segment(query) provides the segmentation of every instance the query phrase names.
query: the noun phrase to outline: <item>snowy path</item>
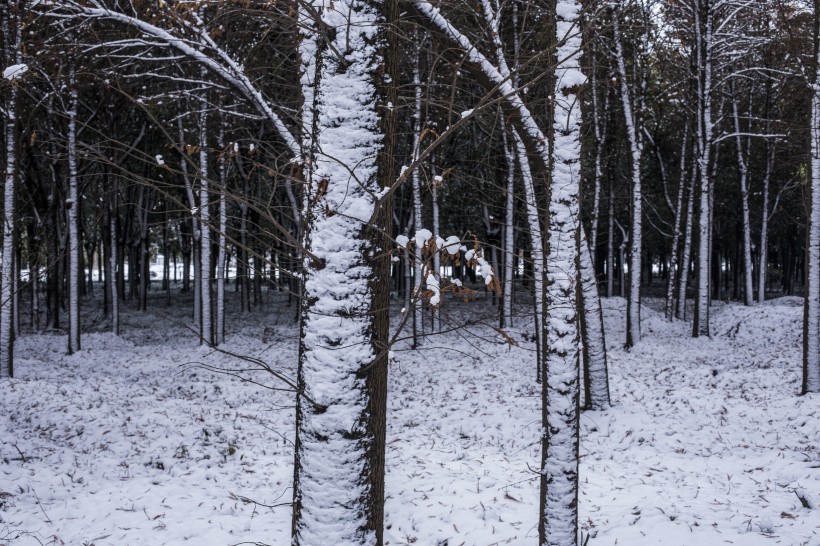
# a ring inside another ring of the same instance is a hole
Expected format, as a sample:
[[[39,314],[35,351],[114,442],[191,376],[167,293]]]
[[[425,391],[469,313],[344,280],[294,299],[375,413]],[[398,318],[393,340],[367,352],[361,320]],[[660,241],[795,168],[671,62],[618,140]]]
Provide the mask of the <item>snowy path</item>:
[[[268,508],[239,500],[244,496],[270,506],[289,502],[291,494],[293,421],[290,395],[240,383],[236,379],[182,366],[190,362],[227,362],[197,345],[180,326],[135,314],[128,317],[125,340],[102,334],[84,336],[82,353],[66,358],[64,336],[23,337],[17,345],[18,378],[0,389],[0,544],[134,545],[191,544],[210,546],[255,542],[280,546],[289,543],[289,506]],[[755,545],[820,546],[820,509],[803,509],[794,491],[800,487],[820,501],[820,397],[796,397],[799,385],[801,301],[785,298],[750,310],[736,305],[713,308],[713,339],[690,339],[687,324],[666,324],[654,311],[644,308],[644,340],[629,353],[622,351],[624,300],[605,301],[615,408],[582,416],[582,525],[593,534],[588,545]],[[429,339],[421,352],[397,350],[391,373],[387,474],[387,539],[391,545],[532,545],[536,540],[538,442],[541,397],[534,381],[533,354],[528,341],[511,348],[485,328],[469,327],[486,337],[445,337]],[[292,324],[271,325],[258,315],[246,326],[237,326],[225,348],[261,357],[284,371],[292,372],[296,346]]]

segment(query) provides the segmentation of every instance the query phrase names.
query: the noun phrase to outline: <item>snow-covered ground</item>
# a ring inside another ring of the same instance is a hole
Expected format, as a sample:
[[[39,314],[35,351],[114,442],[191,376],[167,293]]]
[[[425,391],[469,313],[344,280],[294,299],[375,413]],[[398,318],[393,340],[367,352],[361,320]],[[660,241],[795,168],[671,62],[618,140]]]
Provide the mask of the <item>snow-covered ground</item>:
[[[257,364],[199,347],[187,326],[183,305],[169,310],[159,304],[148,315],[129,311],[124,317],[122,339],[102,332],[83,336],[83,351],[66,357],[64,335],[24,336],[16,343],[16,379],[0,384],[0,544],[194,545],[289,544],[293,433],[293,394],[242,382],[233,376],[209,372],[202,365],[248,370]],[[754,308],[717,304],[712,311],[713,338],[691,339],[687,323],[668,324],[650,306],[643,309],[643,341],[629,352],[622,350],[625,304],[621,299],[604,300],[614,408],[582,415],[581,520],[589,545],[820,545],[820,396],[799,397],[802,300],[784,297]],[[398,346],[391,369],[387,472],[386,539],[391,545],[530,545],[536,543],[540,400],[528,327],[510,329],[519,345],[511,346],[476,316],[493,311],[481,301],[468,305],[447,303],[456,323],[472,322],[465,329],[427,339],[419,352]],[[297,335],[292,312],[273,299],[261,310],[243,319],[230,314],[228,352],[251,356],[292,377]],[[263,372],[241,372],[272,387],[284,387]],[[800,488],[816,502],[814,510],[803,508],[795,492]]]

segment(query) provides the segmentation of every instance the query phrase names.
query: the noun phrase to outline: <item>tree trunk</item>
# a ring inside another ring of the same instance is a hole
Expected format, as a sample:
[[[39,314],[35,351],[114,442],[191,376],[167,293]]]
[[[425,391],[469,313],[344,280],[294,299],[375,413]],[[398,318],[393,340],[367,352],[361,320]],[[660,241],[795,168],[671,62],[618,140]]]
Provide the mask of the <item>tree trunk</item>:
[[[218,135],[218,146],[220,154],[218,162],[220,186],[219,201],[218,255],[217,260],[217,289],[215,339],[216,345],[225,341],[225,309],[224,305],[225,295],[226,232],[227,228],[227,204],[226,200],[227,182],[227,170],[225,154],[229,151],[225,149],[224,136],[224,116],[220,121],[220,127]]]
[[[693,167],[693,171],[689,184],[684,235],[682,243],[682,251],[680,265],[678,292],[676,311],[676,317],[681,320],[685,320],[686,310],[686,295],[689,276],[691,254],[694,213],[694,192],[697,180],[698,172],[697,167]]]
[[[580,23],[581,5],[575,0],[558,0],[556,8],[556,37],[558,62],[555,74],[553,129],[554,156],[551,167],[548,253],[546,266],[547,274],[545,337],[544,349],[546,354],[542,392],[543,418],[541,489],[541,511],[539,521],[539,543],[544,546],[578,545],[579,384],[578,337],[576,303],[578,260],[578,199],[581,155],[580,144],[581,113],[577,93],[585,80],[580,67],[581,38]]]
[[[766,285],[768,262],[768,232],[769,210],[769,189],[774,161],[774,145],[767,144],[766,169],[763,184],[763,198],[761,220],[761,229],[759,249],[758,297],[758,302],[765,302]]]
[[[396,21],[398,10],[395,1],[337,0],[335,10],[319,11],[334,48],[328,47],[319,41],[318,22],[310,21],[309,34],[299,45],[307,76],[314,86],[306,92],[304,108],[314,114],[312,137],[311,154],[306,160],[315,166],[308,173],[304,231],[307,250],[311,256],[304,269],[302,316],[296,419],[297,425],[294,472],[293,545],[340,544],[360,545],[383,544],[384,463],[386,426],[388,293],[389,253],[374,250],[387,247],[390,227],[387,206],[376,211],[375,194],[383,183],[392,183],[396,175],[393,163],[394,110],[385,104],[395,104],[395,58],[382,58],[381,48],[397,56],[397,42],[384,36]],[[343,66],[333,51],[356,51]],[[347,286],[343,294],[334,289],[341,281]],[[379,84],[388,81],[386,93],[379,93]],[[342,90],[356,89],[355,100]],[[360,182],[351,185],[351,175]],[[348,138],[353,130],[359,138]]]
[[[803,336],[803,368],[801,394],[820,392],[820,52],[817,48],[817,36],[815,36],[815,58],[816,62],[814,80],[811,86],[812,96],[810,121],[811,181],[810,206],[807,230],[805,288]],[[815,6],[815,32],[820,32],[820,6]]]
[[[686,184],[686,156],[687,144],[689,137],[688,132],[688,122],[683,134],[681,148],[678,192],[674,214],[674,222],[673,235],[671,245],[671,254],[667,279],[667,290],[665,304],[665,315],[667,319],[671,321],[675,316],[675,296],[674,294],[677,283],[678,277],[686,274],[685,269],[678,262],[681,234],[681,225],[683,200]]]
[[[186,151],[185,135],[181,117],[178,121],[180,167],[186,192],[191,218],[191,240],[190,251],[185,255],[183,291],[188,291],[190,270],[189,265],[189,258],[193,264],[193,279],[194,283],[193,306],[193,317],[195,325],[201,325],[202,314],[201,309],[201,278],[200,270],[201,262],[200,258],[201,238],[197,198],[188,171],[189,158]]]
[[[79,289],[79,267],[81,247],[78,220],[78,211],[81,204],[79,200],[78,186],[77,146],[76,137],[77,133],[76,124],[78,105],[78,96],[75,69],[73,63],[70,67],[69,83],[68,138],[69,194],[66,201],[69,244],[69,320],[68,351],[69,355],[80,350],[80,312]]]
[[[6,153],[4,191],[4,203],[2,257],[0,279],[0,378],[13,377],[13,348],[15,334],[13,330],[14,300],[13,294],[14,278],[14,264],[16,224],[16,196],[15,185],[17,174],[17,135],[18,85],[15,80],[11,80],[10,89],[5,107],[5,127]],[[11,45],[8,58],[18,65],[21,61],[21,15],[10,1],[6,1],[3,25],[8,34],[7,43]]]
[[[583,228],[580,228],[579,243],[579,278],[578,282],[579,292],[578,296],[579,324],[582,345],[585,408],[596,410],[604,409],[610,405],[610,396],[603,316],[593,264]]]
[[[199,269],[200,279],[201,314],[200,333],[201,342],[210,346],[214,345],[212,317],[211,266],[211,247],[210,214],[209,206],[210,194],[208,164],[207,114],[208,104],[204,95],[199,103],[202,109],[199,118],[199,170],[198,174],[199,184],[199,221],[201,228],[199,245],[200,263]]]
[[[508,141],[506,126],[502,119],[502,133],[507,172],[505,203],[504,246],[504,270],[500,328],[507,328],[512,327],[512,303],[515,249],[514,244],[514,206],[515,156],[513,150]]]
[[[417,236],[413,254],[413,290],[411,299],[412,311],[412,322],[413,348],[419,347],[423,332],[422,295],[424,288],[424,279],[423,248],[419,248]],[[422,122],[422,93],[418,50],[421,45],[417,36],[414,41],[413,74],[414,96],[413,129],[413,150],[412,163],[417,161],[421,144]],[[412,174],[414,231],[417,235],[423,228],[421,188],[421,181],[422,169],[417,165]]]
[[[697,126],[698,144],[699,199],[698,216],[698,248],[697,281],[693,327],[693,336],[710,336],[709,319],[711,238],[711,203],[710,156],[713,138],[712,101],[711,94],[713,45],[712,40],[712,27],[713,17],[707,4],[702,12],[699,4],[694,11],[695,17],[698,96],[698,122]]]
[[[597,66],[595,62],[597,58],[597,50],[593,42],[593,64],[591,70],[591,88],[590,92],[593,106],[592,121],[595,134],[596,149],[595,154],[594,187],[592,217],[590,235],[589,239],[590,243],[591,258],[594,266],[596,261],[598,228],[600,213],[600,197],[603,180],[603,159],[604,145],[607,138],[608,129],[609,95],[608,87],[605,88],[604,95],[603,116],[599,113],[598,103]],[[606,267],[610,268],[612,264],[608,263]],[[607,293],[608,297],[611,297],[611,293]]]
[[[544,318],[544,245],[542,234],[540,215],[537,204],[533,178],[528,161],[527,153],[521,138],[515,130],[513,133],[514,143],[525,190],[526,208],[526,216],[530,234],[532,264],[534,284],[534,328],[536,332],[536,374],[537,382],[541,382],[543,378],[542,366],[545,356],[546,349],[543,342]]]
[[[607,249],[607,263],[606,296],[609,298],[613,297],[614,293],[615,260],[614,243],[615,215],[614,198],[614,183],[610,178],[609,188],[608,211]]]
[[[751,233],[748,184],[748,165],[744,153],[742,141],[740,134],[740,124],[737,95],[734,83],[732,87],[732,101],[734,125],[736,134],[736,143],[740,180],[743,238],[743,267],[744,287],[743,296],[745,305],[751,307],[754,303],[753,274],[753,268],[751,244]]]
[[[641,337],[640,322],[640,286],[642,262],[642,204],[641,181],[641,164],[642,148],[637,119],[633,114],[632,103],[629,92],[622,44],[619,31],[618,14],[613,15],[613,28],[616,51],[616,60],[620,78],[620,87],[622,102],[631,154],[631,171],[632,181],[629,259],[629,274],[630,280],[627,301],[626,347],[628,348],[639,342]]]

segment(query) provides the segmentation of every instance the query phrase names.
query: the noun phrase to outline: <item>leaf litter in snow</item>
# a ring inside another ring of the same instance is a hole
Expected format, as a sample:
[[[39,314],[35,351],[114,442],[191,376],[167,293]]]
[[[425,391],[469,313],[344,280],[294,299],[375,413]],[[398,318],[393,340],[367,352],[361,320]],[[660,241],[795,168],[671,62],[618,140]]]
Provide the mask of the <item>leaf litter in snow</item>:
[[[4,385],[0,405],[0,544],[172,544],[223,545],[246,541],[277,545],[289,543],[293,439],[292,394],[257,387],[195,366],[240,364],[200,346],[184,326],[185,316],[161,317],[127,313],[122,339],[102,332],[84,336],[82,352],[66,357],[64,336],[22,336],[16,344],[17,378]],[[712,311],[713,338],[691,339],[687,323],[668,323],[650,307],[643,308],[644,340],[629,352],[622,349],[625,300],[604,299],[614,408],[581,414],[581,525],[591,545],[677,545],[772,544],[820,546],[820,517],[816,503],[820,495],[820,398],[799,396],[802,308],[788,297],[750,308],[716,303]],[[540,388],[535,382],[533,334],[524,315],[502,335],[493,329],[495,310],[484,300],[467,305],[447,299],[442,312],[453,324],[470,324],[466,330],[425,339],[419,352],[395,346],[390,381],[386,490],[386,542],[390,544],[533,545],[537,536]],[[272,304],[281,314],[259,313],[234,326],[225,349],[258,357],[292,377],[295,365],[297,332],[281,302]]]

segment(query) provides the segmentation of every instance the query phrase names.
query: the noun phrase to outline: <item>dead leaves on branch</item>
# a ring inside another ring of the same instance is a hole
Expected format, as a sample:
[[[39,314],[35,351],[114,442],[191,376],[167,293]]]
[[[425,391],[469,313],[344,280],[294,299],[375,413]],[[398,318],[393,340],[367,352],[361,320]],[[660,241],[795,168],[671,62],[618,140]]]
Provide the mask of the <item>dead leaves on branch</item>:
[[[472,249],[468,249],[463,243],[462,239],[456,236],[451,236],[446,239],[432,234],[429,230],[423,229],[417,231],[412,240],[403,234],[396,238],[397,247],[393,252],[394,256],[393,261],[398,262],[401,256],[413,262],[422,264],[422,278],[426,280],[425,287],[415,296],[419,297],[432,308],[438,309],[443,303],[442,295],[449,294],[453,299],[462,297],[465,303],[475,300],[477,291],[463,285],[461,279],[441,277],[439,271],[432,271],[433,259],[438,255],[442,266],[452,265],[453,270],[463,266],[475,269],[477,276],[483,279],[487,290],[491,290],[501,297],[501,287],[497,276],[488,262],[484,259],[482,247],[477,237],[472,236]]]

